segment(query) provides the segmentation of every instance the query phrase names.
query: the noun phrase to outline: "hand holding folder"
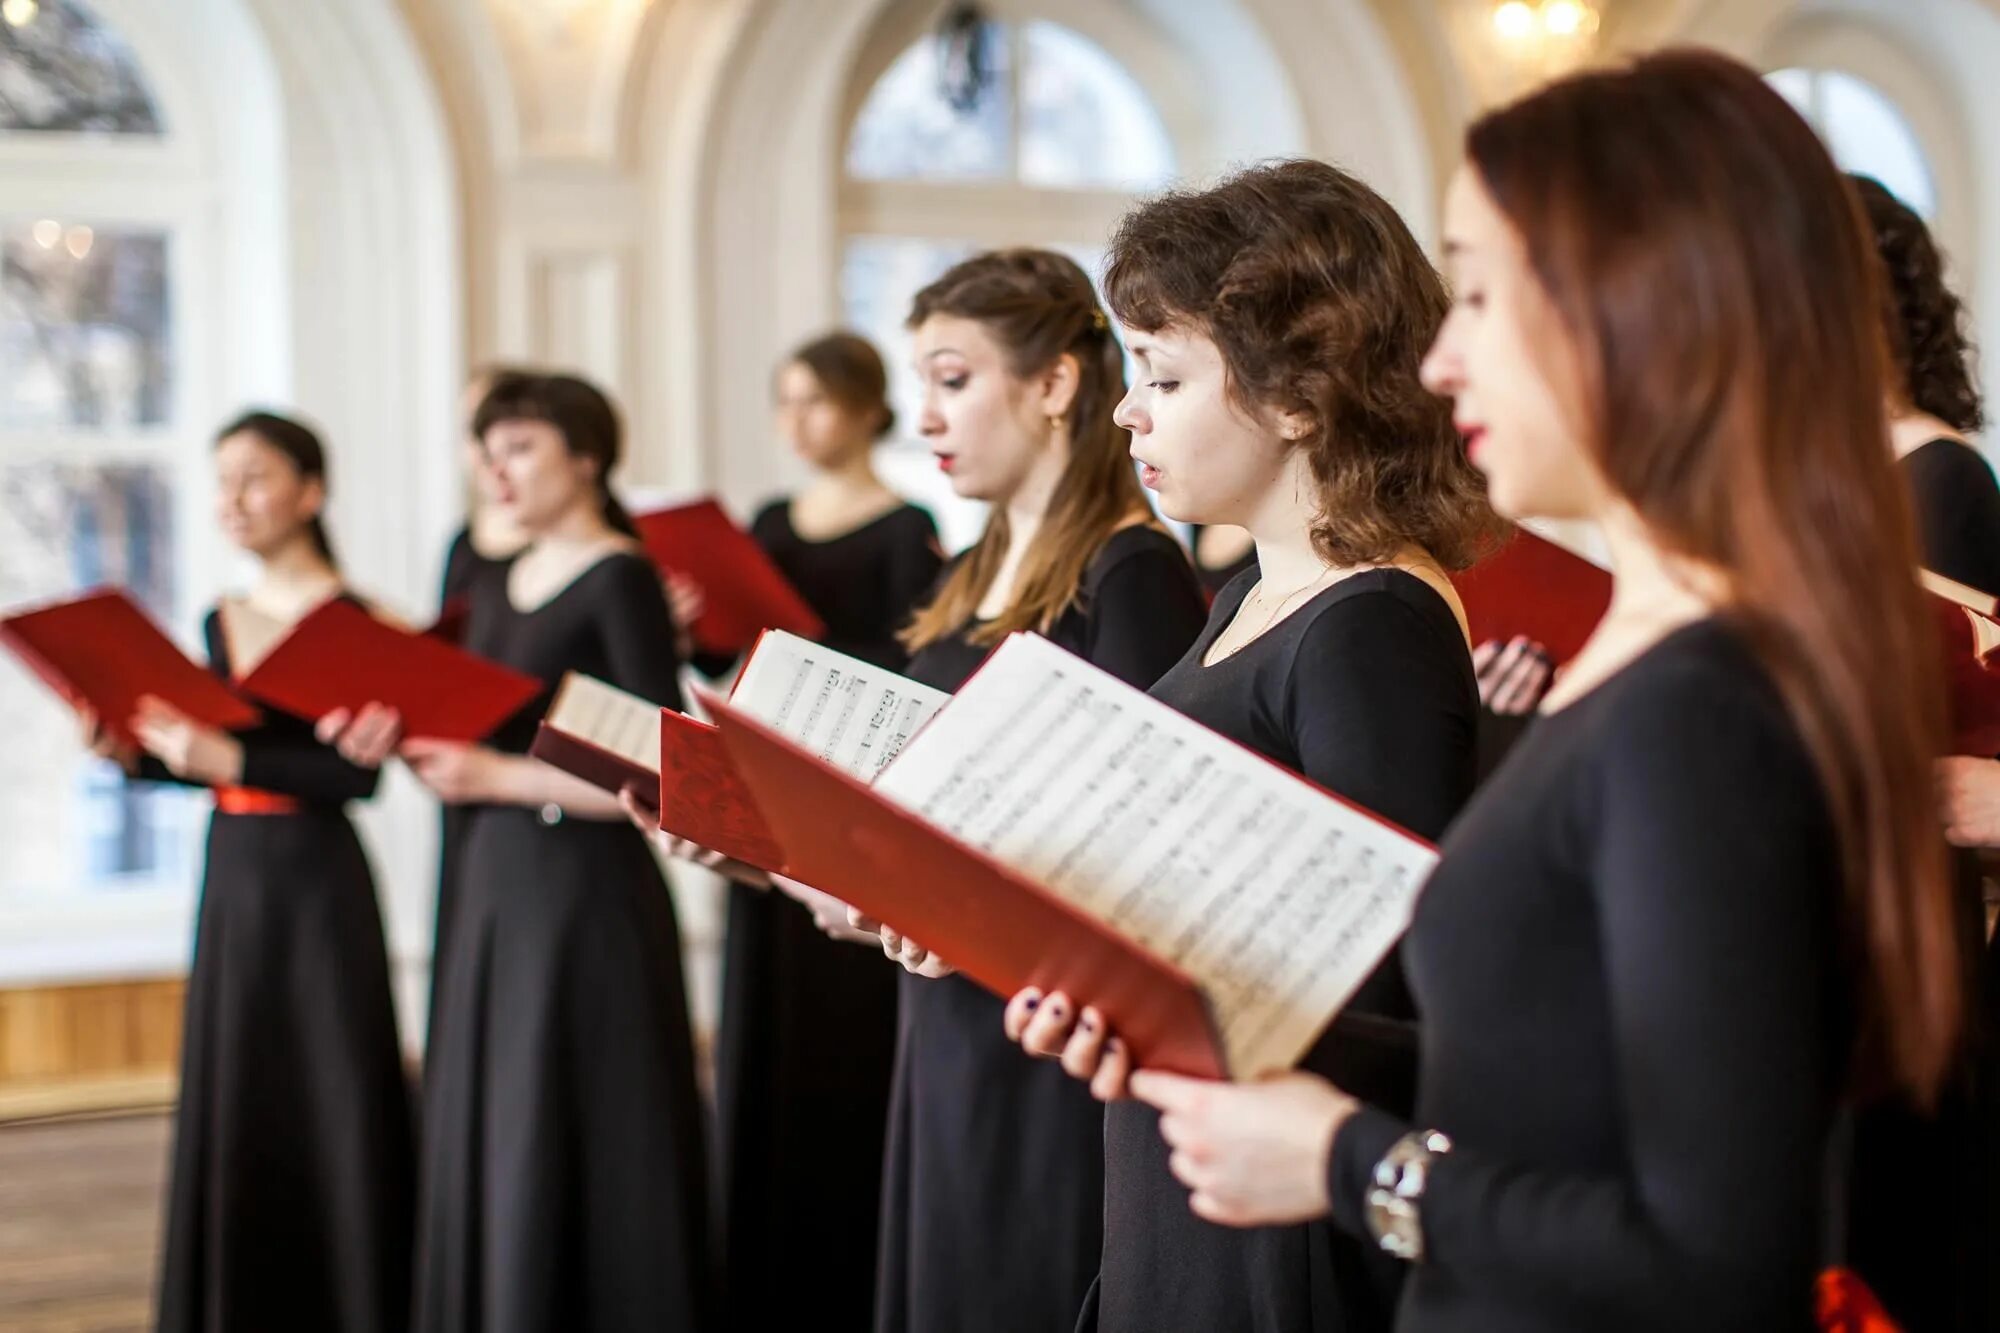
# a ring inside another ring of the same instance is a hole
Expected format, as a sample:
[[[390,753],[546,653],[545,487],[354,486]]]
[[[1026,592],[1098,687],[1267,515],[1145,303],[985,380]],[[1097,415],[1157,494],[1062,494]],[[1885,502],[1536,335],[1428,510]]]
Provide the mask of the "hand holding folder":
[[[689,578],[700,588],[702,612],[688,628],[697,648],[705,653],[734,654],[749,648],[766,629],[784,630],[812,640],[825,634],[825,625],[751,536],[733,522],[717,502],[709,499],[637,516],[635,522],[648,555],[662,570]]]
[[[1293,1065],[1401,933],[1436,853],[1428,844],[1295,776],[1035,636],[1010,638],[870,787],[728,702],[708,703],[730,753],[787,858],[787,872],[926,945],[996,994],[1059,990],[1102,1011],[1142,1064],[1199,1075],[1248,1077]]]
[[[1610,572],[1584,556],[1523,526],[1495,553],[1452,579],[1467,615],[1470,638],[1474,646],[1521,637],[1541,644],[1558,668],[1577,655],[1609,607],[1613,580]]]
[[[241,680],[243,691],[299,717],[314,719],[376,703],[395,710],[401,721],[402,737],[462,742],[480,741],[532,701],[543,690],[540,680],[474,655],[432,636],[388,624],[349,601],[327,601],[295,624]]]
[[[209,670],[188,658],[122,590],[102,589],[69,600],[16,612],[0,619],[0,642],[71,707],[94,714],[102,728],[121,746],[136,745],[131,724],[141,697],[154,696],[190,720],[207,727],[231,731],[253,725],[261,714]]]

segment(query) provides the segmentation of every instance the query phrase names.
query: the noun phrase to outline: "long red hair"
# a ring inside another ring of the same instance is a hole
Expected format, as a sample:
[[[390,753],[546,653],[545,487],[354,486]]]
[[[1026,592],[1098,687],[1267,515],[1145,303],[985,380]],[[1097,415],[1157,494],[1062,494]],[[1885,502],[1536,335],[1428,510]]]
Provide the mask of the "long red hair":
[[[1962,981],[1931,761],[1945,749],[1946,721],[1937,630],[1913,575],[1918,558],[1913,521],[1891,454],[1884,404],[1888,369],[1879,325],[1878,266],[1854,195],[1809,126],[1754,71],[1717,53],[1665,52],[1558,82],[1477,122],[1467,136],[1469,162],[1514,228],[1578,355],[1596,461],[1666,549],[1725,571],[1733,589],[1729,614],[1747,630],[1815,759],[1842,848],[1848,929],[1862,1020],[1855,1075],[1864,1086],[1931,1097],[1957,1051]]]

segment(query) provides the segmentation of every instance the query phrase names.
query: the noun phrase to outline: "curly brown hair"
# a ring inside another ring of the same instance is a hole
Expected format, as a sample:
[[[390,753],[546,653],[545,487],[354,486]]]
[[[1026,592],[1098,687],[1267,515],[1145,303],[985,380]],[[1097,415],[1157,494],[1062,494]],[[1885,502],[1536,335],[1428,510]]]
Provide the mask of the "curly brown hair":
[[[1208,190],[1168,192],[1127,214],[1111,242],[1106,278],[1108,302],[1123,324],[1148,332],[1183,324],[1212,339],[1223,359],[1232,396],[1244,407],[1298,413],[1312,424],[1301,440],[1321,495],[1313,536],[1322,558],[1340,565],[1385,561],[1412,543],[1452,570],[1466,568],[1489,548],[1498,532],[1482,475],[1472,466],[1452,424],[1450,404],[1422,387],[1419,367],[1450,306],[1443,281],[1393,206],[1355,176],[1319,161],[1285,160],[1245,169]]]
[[[1977,432],[1985,423],[1982,397],[1974,373],[1974,348],[1968,331],[1969,315],[1963,303],[1944,281],[1944,258],[1924,220],[1873,177],[1853,173],[1849,179],[1861,200],[1886,277],[1883,294],[1885,332],[1905,398],[1911,405],[1962,432]]]

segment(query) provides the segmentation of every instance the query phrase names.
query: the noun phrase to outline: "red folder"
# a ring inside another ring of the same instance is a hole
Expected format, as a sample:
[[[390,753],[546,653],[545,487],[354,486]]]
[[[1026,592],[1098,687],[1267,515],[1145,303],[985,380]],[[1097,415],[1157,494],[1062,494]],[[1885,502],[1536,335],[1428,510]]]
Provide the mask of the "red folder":
[[[1031,881],[879,796],[862,782],[843,773],[719,700],[703,695],[729,754],[787,855],[787,873],[924,943],[992,992],[1007,998],[1027,985],[1092,997],[1144,1066],[1208,1078],[1227,1077],[1226,1061],[1206,1001],[1195,983],[1183,972]]]
[[[1973,611],[1940,598],[1933,598],[1945,647],[1954,754],[1988,757],[2000,755],[2000,659],[2000,625]]]
[[[705,500],[638,516],[635,520],[648,556],[665,571],[682,573],[702,586],[706,608],[690,628],[696,646],[705,653],[732,654],[745,650],[764,629],[782,629],[813,640],[824,635],[825,625],[751,536],[735,524],[715,500]]]
[[[4,645],[51,689],[73,707],[92,710],[112,736],[133,744],[128,724],[140,696],[152,694],[204,725],[227,730],[253,725],[261,714],[209,670],[189,659],[123,591],[103,588],[66,601],[11,614],[0,621],[0,645]]]
[[[562,729],[545,720],[540,723],[528,753],[529,757],[558,768],[614,795],[630,788],[643,804],[652,804],[657,782],[656,774],[622,755]]]
[[[718,728],[671,710],[662,710],[659,785],[660,828],[731,858],[768,871],[782,872],[787,864],[786,850],[774,835],[749,785],[738,771]]]
[[[1543,645],[1558,667],[1576,656],[1609,607],[1613,582],[1611,572],[1522,527],[1502,548],[1453,580],[1467,614],[1473,644],[1524,636]]]
[[[470,607],[468,598],[461,596],[450,599],[443,604],[435,621],[423,631],[426,635],[443,642],[462,647],[469,619]]]
[[[240,683],[247,693],[308,720],[375,701],[395,708],[402,717],[405,736],[468,742],[480,740],[523,708],[544,690],[541,680],[478,657],[429,636],[387,624],[348,601],[330,601],[302,619]]]

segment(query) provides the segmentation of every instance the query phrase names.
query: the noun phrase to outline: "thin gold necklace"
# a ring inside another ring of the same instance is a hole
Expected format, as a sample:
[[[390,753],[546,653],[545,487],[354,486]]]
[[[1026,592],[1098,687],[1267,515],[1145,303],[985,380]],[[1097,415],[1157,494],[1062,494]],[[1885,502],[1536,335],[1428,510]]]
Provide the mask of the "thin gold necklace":
[[[1241,643],[1253,642],[1269,629],[1282,614],[1295,600],[1321,585],[1335,570],[1331,567],[1323,567],[1320,573],[1312,580],[1291,592],[1271,610],[1253,633],[1243,639]],[[1250,595],[1257,596],[1263,592],[1263,584],[1261,579]]]

